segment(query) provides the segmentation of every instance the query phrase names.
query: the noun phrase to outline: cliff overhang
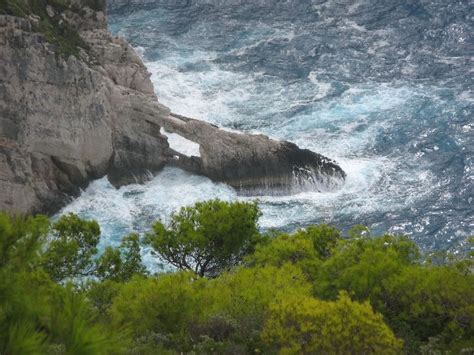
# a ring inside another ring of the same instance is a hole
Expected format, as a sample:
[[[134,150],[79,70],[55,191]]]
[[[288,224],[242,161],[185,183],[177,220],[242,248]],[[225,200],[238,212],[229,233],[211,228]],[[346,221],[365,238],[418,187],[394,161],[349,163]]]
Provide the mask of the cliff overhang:
[[[65,8],[63,3],[39,14],[29,13],[26,17],[0,15],[0,209],[14,213],[55,212],[72,196],[76,196],[91,180],[107,175],[115,186],[144,181],[168,164],[227,183],[245,193],[255,193],[269,190],[290,193],[304,189],[320,190],[336,188],[344,181],[345,173],[336,163],[325,157],[287,142],[277,141],[262,135],[253,135],[223,130],[208,123],[174,114],[157,100],[146,68],[131,46],[124,40],[113,36],[107,31],[105,12],[87,6],[90,0],[71,0]],[[67,28],[76,30],[80,45],[71,53],[65,53],[58,41],[47,37],[39,25],[46,17],[49,24],[67,23]],[[199,145],[199,156],[183,154],[171,147],[162,129],[177,134]],[[51,0],[33,0],[47,3]],[[80,8],[82,16],[77,16]]]

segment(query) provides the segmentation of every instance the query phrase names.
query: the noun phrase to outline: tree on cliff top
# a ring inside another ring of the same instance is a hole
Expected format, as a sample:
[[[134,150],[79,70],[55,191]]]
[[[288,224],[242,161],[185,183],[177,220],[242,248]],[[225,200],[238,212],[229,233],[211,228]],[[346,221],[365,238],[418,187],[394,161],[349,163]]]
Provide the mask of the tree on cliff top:
[[[162,222],[156,222],[153,226],[153,231],[147,235],[146,241],[161,258],[179,269],[190,270],[201,276],[215,277],[223,271],[240,263],[246,255],[254,251],[255,246],[264,238],[259,233],[257,223],[260,213],[256,203],[232,202],[227,202],[216,200],[197,203],[192,207],[186,207],[171,216],[171,222],[167,228]]]

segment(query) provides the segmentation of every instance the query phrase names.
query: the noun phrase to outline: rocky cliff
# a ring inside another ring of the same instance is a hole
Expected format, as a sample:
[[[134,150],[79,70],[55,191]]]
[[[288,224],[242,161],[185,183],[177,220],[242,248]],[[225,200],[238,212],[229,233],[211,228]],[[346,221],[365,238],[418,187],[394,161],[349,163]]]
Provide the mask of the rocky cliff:
[[[242,193],[247,193],[253,195],[262,194],[285,194],[297,192],[303,190],[328,190],[336,188],[343,182],[345,174],[340,167],[328,158],[305,149],[300,149],[294,143],[273,140],[264,135],[252,135],[226,131],[202,121],[185,117],[171,113],[165,116],[156,116],[157,121],[169,132],[175,133],[189,140],[199,144],[200,157],[189,157],[172,150],[173,158],[169,163],[194,173],[204,175],[216,181],[223,181],[237,189]]]
[[[67,196],[75,195],[91,180],[109,173],[112,180],[123,182],[135,174],[139,179],[145,170],[155,171],[161,168],[167,159],[167,139],[160,134],[160,127],[149,116],[169,111],[157,102],[147,71],[139,58],[125,41],[113,37],[107,32],[104,12],[88,9],[78,17],[74,12],[55,14],[52,6],[48,16],[61,16],[72,24],[87,45],[87,50],[81,48],[78,56],[63,56],[56,44],[48,42],[43,33],[38,32],[36,24],[40,19],[33,17],[22,18],[5,15],[0,17],[0,210],[24,212],[43,211],[55,211],[64,201]]]
[[[53,212],[88,184],[90,180],[106,175],[116,186],[137,181],[143,181],[166,164],[171,164],[241,188],[252,188],[260,186],[284,186],[306,178],[323,180],[328,177],[344,178],[344,172],[328,159],[306,150],[301,150],[291,143],[274,141],[263,136],[254,136],[227,132],[203,122],[174,115],[156,99],[147,70],[138,56],[124,40],[112,36],[107,30],[105,13],[101,7],[95,8],[87,0],[76,0],[66,3],[43,0],[39,15],[29,8],[16,15],[0,15],[0,209],[12,212]],[[159,132],[162,126],[200,144],[201,157],[188,157],[170,148],[166,136]]]

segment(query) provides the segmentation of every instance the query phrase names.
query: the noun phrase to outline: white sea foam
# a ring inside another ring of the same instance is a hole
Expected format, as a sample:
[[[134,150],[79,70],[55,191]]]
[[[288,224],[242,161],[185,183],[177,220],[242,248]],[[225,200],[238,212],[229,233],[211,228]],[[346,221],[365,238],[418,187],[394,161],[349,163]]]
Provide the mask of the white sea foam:
[[[295,116],[279,125],[273,125],[256,131],[280,138],[290,139],[302,147],[311,149],[335,159],[348,175],[344,185],[339,190],[322,192],[303,192],[287,196],[258,196],[263,214],[260,223],[262,228],[284,228],[290,225],[303,225],[309,222],[332,222],[337,215],[349,215],[356,220],[374,212],[390,212],[405,209],[422,196],[432,182],[431,175],[421,167],[415,176],[412,172],[405,174],[397,170],[400,162],[386,157],[366,154],[367,148],[372,146],[379,133],[398,121],[393,112],[407,103],[416,94],[416,90],[380,85],[353,86],[340,97],[322,102],[315,107],[313,112]],[[101,223],[105,235],[117,235],[117,231],[146,230],[156,218],[167,222],[169,214],[184,206],[212,198],[253,200],[257,197],[239,197],[234,190],[222,184],[216,184],[205,178],[191,175],[178,169],[166,168],[147,184],[126,186],[116,190],[104,179],[95,182],[74,202],[64,210],[92,216]],[[256,102],[249,94],[257,91],[258,85],[248,76],[224,71],[215,67],[208,73],[182,73],[171,63],[148,63],[160,100],[179,113],[225,124],[235,119],[254,119],[242,115],[241,107]],[[197,144],[164,132],[169,138],[172,147],[186,155],[197,155],[199,148]],[[286,98],[266,87],[266,104],[274,100],[273,110],[283,109]],[[332,85],[323,86],[315,72],[309,76],[312,85],[323,87],[327,94]],[[389,116],[382,120],[373,120],[374,114],[385,114]],[[333,132],[326,130],[328,125],[335,125],[338,129]],[[298,87],[288,89],[271,86],[278,90],[297,91]],[[393,183],[398,179],[406,183]],[[106,240],[104,244],[117,241]],[[227,84],[227,80],[232,80],[232,85]]]
[[[308,76],[308,79],[314,84],[315,88],[315,92],[314,99],[318,100],[323,98],[325,97],[331,92],[332,86],[331,84],[318,79],[318,75],[320,75],[320,71],[311,71]]]
[[[158,99],[177,113],[211,122],[227,129],[238,129],[288,140],[336,160],[348,175],[340,190],[318,192],[303,192],[286,196],[258,196],[263,214],[260,223],[262,228],[291,228],[319,222],[378,224],[392,225],[395,232],[413,231],[423,233],[436,223],[436,209],[431,209],[429,219],[421,217],[415,221],[419,208],[427,208],[427,202],[448,201],[455,192],[449,191],[429,165],[431,156],[435,159],[447,152],[441,141],[428,141],[441,136],[436,120],[449,120],[461,122],[452,137],[455,145],[461,146],[473,127],[460,116],[469,114],[467,104],[472,103],[472,91],[457,92],[455,98],[466,106],[465,113],[455,112],[443,87],[416,86],[407,82],[374,83],[368,76],[364,85],[360,83],[361,77],[355,76],[347,46],[338,46],[336,36],[327,42],[328,50],[318,46],[308,47],[309,53],[323,66],[301,63],[307,76],[289,80],[271,70],[292,70],[294,64],[269,59],[270,65],[262,65],[259,51],[269,51],[276,46],[275,59],[286,58],[279,50],[287,44],[289,62],[298,59],[298,51],[306,37],[318,36],[319,32],[312,30],[313,24],[278,22],[276,27],[269,23],[244,21],[232,38],[238,43],[224,43],[215,33],[215,24],[197,20],[190,29],[176,35],[174,31],[157,33],[157,43],[165,45],[157,49],[152,37],[147,35],[152,43],[149,47],[144,40],[139,51],[152,75]],[[129,186],[116,190],[104,179],[94,182],[80,197],[63,211],[78,211],[81,215],[98,219],[104,231],[103,245],[117,242],[124,233],[132,230],[145,231],[156,218],[167,222],[169,214],[180,207],[211,198],[253,200],[253,196],[243,197],[227,186],[171,168],[166,168],[147,184]],[[369,57],[385,57],[399,34],[397,29],[389,26],[374,28],[346,20],[338,23],[338,27],[350,32],[357,53],[357,42],[367,37]],[[405,76],[419,73],[419,56],[425,51],[429,59],[432,54],[427,47],[421,47],[417,53],[408,54],[398,68]],[[166,133],[173,147],[187,155],[197,155],[198,147],[185,141],[175,142],[172,135]],[[330,28],[336,18],[324,15],[325,3],[314,8],[322,14],[315,26],[334,34]],[[139,12],[129,15],[136,20],[146,17],[149,26],[168,20],[169,12],[161,21]],[[448,65],[457,65],[466,57],[440,57],[439,61]],[[457,41],[466,34],[453,27],[452,40]],[[359,2],[354,2],[346,11],[361,12]],[[401,56],[406,47],[393,48],[393,54]],[[473,175],[467,161],[464,167],[464,176]],[[361,73],[367,73],[364,67],[381,61],[361,63]],[[341,60],[334,60],[333,52],[339,48]],[[158,18],[167,11],[154,12]],[[388,56],[382,63],[391,64]]]
[[[213,123],[225,124],[232,115],[232,106],[237,107],[249,99],[249,92],[244,90],[242,86],[234,84],[252,80],[244,76],[221,70],[213,65],[209,71],[203,72],[184,72],[180,70],[178,59],[169,58],[165,62],[147,62],[146,65],[152,74],[151,78],[160,101],[164,104],[172,108],[175,113],[200,119]],[[210,59],[204,59],[198,53],[194,59],[196,63]]]
[[[179,169],[173,168],[166,168],[152,180],[142,185],[134,184],[115,189],[106,178],[94,181],[80,196],[62,210],[59,214],[75,213],[85,218],[92,218],[98,221],[101,227],[102,237],[99,247],[101,249],[108,245],[118,245],[123,236],[133,231],[142,232],[148,231],[155,220],[168,221],[171,214],[183,206],[191,205],[199,201],[215,198],[219,198],[223,200],[230,200],[235,199],[236,195],[234,191],[226,185],[212,183],[209,179],[189,174]],[[153,270],[157,270],[157,262],[151,255],[150,250],[145,248],[142,253],[145,263]]]

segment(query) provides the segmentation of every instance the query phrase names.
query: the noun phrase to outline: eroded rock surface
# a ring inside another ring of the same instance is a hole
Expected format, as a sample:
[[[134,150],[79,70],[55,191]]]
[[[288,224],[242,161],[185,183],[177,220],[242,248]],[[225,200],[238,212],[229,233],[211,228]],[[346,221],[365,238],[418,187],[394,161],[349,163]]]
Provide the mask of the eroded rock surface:
[[[273,140],[264,135],[253,135],[227,131],[218,128],[208,123],[174,114],[157,117],[158,123],[164,127],[166,131],[176,133],[200,145],[200,157],[190,157],[174,152],[174,164],[179,167],[208,177],[216,181],[222,181],[242,191],[254,194],[260,192],[267,193],[270,189],[277,193],[287,193],[304,189],[323,190],[335,188],[343,182],[345,174],[339,166],[328,158],[305,149],[300,149],[294,143]]]
[[[116,184],[131,182],[134,176],[139,180],[145,175],[145,169],[156,172],[166,163],[168,144],[166,138],[160,134],[160,127],[148,117],[170,111],[159,104],[154,95],[148,72],[134,51],[125,41],[112,37],[105,28],[105,18],[103,13],[89,13],[95,18],[84,18],[78,23],[80,34],[90,46],[90,53],[82,53],[80,58],[70,56],[66,59],[59,55],[54,47],[46,41],[42,35],[34,31],[30,20],[8,16],[0,16],[0,210],[15,212],[47,212],[54,211],[65,202],[68,196],[75,195],[93,179],[109,174]]]
[[[275,141],[261,135],[249,135],[226,131],[204,122],[172,114],[169,109],[158,102],[146,69],[139,57],[124,40],[114,37],[107,31],[105,13],[85,8],[80,17],[73,13],[59,14],[52,13],[47,16],[59,16],[77,30],[89,48],[76,56],[60,56],[57,49],[35,30],[36,17],[27,19],[0,15],[0,209],[15,213],[54,212],[75,195],[93,179],[107,175],[115,186],[136,182],[143,182],[168,163],[244,190],[276,187],[290,190],[295,187],[316,188],[332,188],[344,179],[344,173],[333,161],[307,150],[302,150],[292,143]],[[160,132],[161,127],[200,144],[200,157],[187,157],[170,148],[166,136]]]

